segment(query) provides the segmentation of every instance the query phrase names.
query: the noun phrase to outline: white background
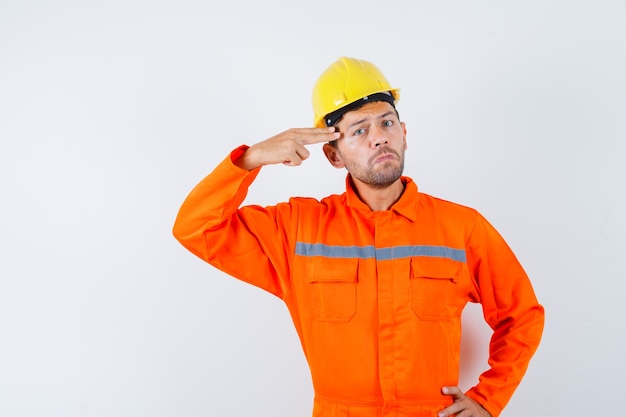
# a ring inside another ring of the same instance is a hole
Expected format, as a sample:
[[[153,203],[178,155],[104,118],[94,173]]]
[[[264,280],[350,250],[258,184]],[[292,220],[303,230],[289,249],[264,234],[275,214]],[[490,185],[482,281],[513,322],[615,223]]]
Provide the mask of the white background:
[[[341,55],[371,60],[403,94],[398,109],[409,130],[406,174],[414,178],[422,191],[478,209],[501,231],[524,265],[547,312],[545,336],[525,379],[504,413],[504,417],[621,415],[626,343],[624,295],[626,135],[626,4],[622,1],[418,1],[322,0],[306,3],[287,0],[252,1],[148,0],[74,1],[1,0],[0,11],[0,416],[310,416],[312,392],[308,371],[286,309],[279,299],[220,273],[187,252],[170,235],[177,209],[190,189],[237,145],[254,143],[290,127],[311,125],[310,92],[316,77]],[[268,205],[293,195],[321,196],[343,191],[345,173],[331,168],[315,146],[312,157],[300,168],[266,167],[248,196],[251,202]],[[485,366],[487,332],[474,305],[467,312],[462,386],[468,389]]]

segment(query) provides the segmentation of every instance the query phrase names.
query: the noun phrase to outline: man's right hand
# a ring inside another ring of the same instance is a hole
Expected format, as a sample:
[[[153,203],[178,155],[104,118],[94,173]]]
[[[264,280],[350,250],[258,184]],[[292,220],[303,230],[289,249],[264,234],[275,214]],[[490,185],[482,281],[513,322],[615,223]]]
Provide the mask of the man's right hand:
[[[337,132],[335,127],[328,127],[326,128],[292,128],[268,139],[253,145],[244,152],[235,162],[237,166],[243,169],[250,170],[266,165],[281,163],[291,166],[295,166],[299,165],[310,156],[310,152],[306,149],[306,145],[332,141],[338,139],[341,134]]]

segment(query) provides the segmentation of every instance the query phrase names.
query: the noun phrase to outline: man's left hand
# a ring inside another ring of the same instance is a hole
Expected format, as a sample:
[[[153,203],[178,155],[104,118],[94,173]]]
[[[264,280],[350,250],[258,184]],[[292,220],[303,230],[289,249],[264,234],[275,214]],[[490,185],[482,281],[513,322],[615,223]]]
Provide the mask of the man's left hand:
[[[454,404],[447,407],[438,413],[438,417],[446,417],[454,415],[456,417],[491,417],[491,414],[477,402],[473,399],[467,396],[456,386],[446,386],[442,388],[442,394],[451,396],[454,400]]]

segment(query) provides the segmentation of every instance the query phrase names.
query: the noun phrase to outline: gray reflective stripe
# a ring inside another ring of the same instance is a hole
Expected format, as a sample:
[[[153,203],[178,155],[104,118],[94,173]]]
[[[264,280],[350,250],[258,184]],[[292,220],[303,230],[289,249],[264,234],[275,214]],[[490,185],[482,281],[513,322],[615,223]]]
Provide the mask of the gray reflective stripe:
[[[443,246],[409,245],[411,246],[401,246],[377,249],[377,260],[390,260],[411,257],[421,256],[446,258],[461,262],[466,262],[466,255],[465,250],[452,248]]]
[[[300,242],[296,242],[296,254],[299,255],[312,257],[313,256],[319,256],[331,258],[359,258],[361,259],[376,258],[376,250],[374,246],[334,246],[322,244],[309,244]]]
[[[374,246],[336,246],[321,244],[312,244],[296,242],[296,254],[309,257],[318,256],[330,258],[352,258],[367,259],[374,258],[378,260],[391,260],[418,256],[437,257],[446,258],[461,262],[466,262],[466,255],[465,250],[441,246],[415,245],[400,246],[376,249]]]

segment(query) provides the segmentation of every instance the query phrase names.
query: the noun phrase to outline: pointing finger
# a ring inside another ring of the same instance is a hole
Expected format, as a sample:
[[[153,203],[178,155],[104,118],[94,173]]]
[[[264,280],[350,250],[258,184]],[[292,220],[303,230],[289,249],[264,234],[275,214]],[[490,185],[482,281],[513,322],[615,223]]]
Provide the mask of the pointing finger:
[[[325,142],[329,142],[335,140],[339,138],[341,134],[337,131],[335,127],[329,127],[327,128],[301,128],[293,129],[292,131],[296,136],[296,140],[300,143],[306,145]]]

